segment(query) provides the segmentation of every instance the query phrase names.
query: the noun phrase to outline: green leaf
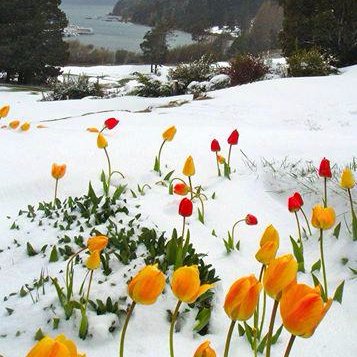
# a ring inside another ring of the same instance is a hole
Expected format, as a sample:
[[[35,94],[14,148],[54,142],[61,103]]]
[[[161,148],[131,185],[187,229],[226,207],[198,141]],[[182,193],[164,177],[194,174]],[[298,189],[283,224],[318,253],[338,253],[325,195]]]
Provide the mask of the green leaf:
[[[157,156],[155,158],[154,167],[154,171],[158,172],[159,174],[160,172],[160,163]]]
[[[53,320],[53,328],[54,330],[58,329],[59,324],[60,320],[58,317],[54,317]]]
[[[169,181],[175,170],[170,171],[167,175],[166,173],[166,176],[162,179],[165,181]]]
[[[276,341],[277,343],[279,337],[282,332],[283,328],[283,325],[281,325],[274,335],[272,337],[272,345],[275,344],[276,344]]]
[[[27,243],[27,252],[28,256],[32,257],[33,256],[34,256],[38,254],[34,249],[32,245],[28,242]]]
[[[57,262],[59,260],[58,257],[57,249],[55,245],[54,245],[51,251],[50,258],[49,257],[49,262]]]
[[[13,314],[14,310],[15,309],[7,308],[6,306],[5,310],[6,309],[9,316],[11,316]]]
[[[169,188],[169,194],[172,195],[173,195],[173,185],[174,184],[170,183]]]
[[[239,336],[243,336],[245,334],[245,330],[243,326],[239,323],[238,324],[238,332]]]
[[[245,330],[247,339],[253,349],[253,331],[251,327],[245,322],[244,321]]]
[[[320,259],[314,263],[311,268],[311,273],[313,273],[315,271],[320,271],[321,267],[321,261]]]
[[[34,338],[37,342],[38,341],[42,340],[45,336],[42,331],[40,327],[36,332]]]
[[[95,207],[99,202],[98,197],[97,197],[93,188],[91,182],[89,182],[88,193],[89,194],[87,194],[90,199]],[[105,172],[102,172],[102,176],[104,173]]]
[[[79,331],[79,337],[84,340],[86,338],[88,331],[88,319],[86,313],[84,309],[82,309],[81,312],[81,319]]]
[[[204,224],[204,217],[203,213],[200,209],[199,207],[198,209],[198,218],[201,223]]]
[[[133,197],[133,198],[137,198],[137,196],[135,192],[136,191],[134,191],[131,189],[130,188],[131,193]]]
[[[343,282],[339,285],[335,291],[334,295],[333,300],[339,302],[341,305],[342,303],[342,302],[344,286],[345,281],[341,281]]]
[[[356,215],[354,211],[352,211],[352,228],[353,240],[356,241],[357,241],[357,219]]]
[[[112,202],[115,202],[120,199],[120,197],[122,194],[126,189],[127,185],[119,185],[116,189],[114,193],[112,198]]]
[[[290,238],[293,250],[294,255],[298,263],[298,271],[305,272],[304,263],[303,249],[298,244],[290,235]]]
[[[202,330],[209,322],[211,315],[211,310],[208,308],[203,308],[197,315],[195,324],[193,328],[194,331],[198,332]]]
[[[333,235],[337,240],[339,237],[341,226],[341,222],[339,222],[335,227],[333,233]]]
[[[230,174],[231,170],[229,165],[225,162],[224,165],[224,176],[228,178],[229,180],[230,178]]]
[[[258,347],[258,352],[263,353],[267,342],[267,335],[269,334],[266,334],[260,343]]]

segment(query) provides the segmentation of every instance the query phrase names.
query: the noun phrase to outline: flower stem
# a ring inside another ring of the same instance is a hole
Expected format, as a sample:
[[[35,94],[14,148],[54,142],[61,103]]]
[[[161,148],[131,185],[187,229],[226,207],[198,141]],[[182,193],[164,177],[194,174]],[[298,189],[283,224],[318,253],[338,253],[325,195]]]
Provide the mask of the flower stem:
[[[174,357],[174,353],[173,336],[175,323],[177,318],[180,307],[182,303],[180,300],[179,300],[176,306],[173,314],[171,318],[170,333],[169,339],[170,349],[170,357]]]
[[[105,154],[107,159],[108,165],[108,187],[109,189],[112,173],[111,168],[111,164],[109,156],[106,148],[104,147]]]
[[[265,317],[266,311],[266,293],[264,290],[263,297],[263,307],[261,321],[259,329],[259,338],[261,337],[263,328],[264,326]]]
[[[161,145],[159,150],[157,158],[158,162],[158,171],[160,177],[161,175],[161,162],[160,164],[161,158],[161,154],[163,147],[166,142],[166,140],[164,140]]]
[[[224,355],[224,357],[228,357],[228,356],[230,345],[232,335],[236,321],[234,321],[232,320],[229,328],[226,340]]]
[[[289,341],[288,345],[285,352],[284,357],[288,357],[292,348],[293,344],[295,340],[296,336],[292,334]]]
[[[240,219],[242,220],[237,220],[239,221],[235,222],[232,228],[231,235],[233,243],[234,246],[234,234],[236,226],[241,222],[245,221],[245,219]]]
[[[301,228],[300,223],[297,212],[294,212],[295,214],[298,230],[298,232],[300,247],[303,254],[303,245],[301,232]]]
[[[202,212],[201,210],[202,216],[202,222],[200,223],[204,224],[205,211],[204,210],[204,204],[202,199],[200,195],[196,195],[196,197],[200,200],[201,206]]]
[[[191,176],[188,176],[189,183],[190,189],[191,201],[193,198],[193,189],[192,185]]]
[[[309,232],[310,237],[312,234],[310,225],[307,217],[303,209],[301,207],[300,209],[303,215],[307,225]]]
[[[182,242],[184,240],[185,226],[186,221],[186,217],[183,217],[183,222],[182,233],[181,237],[182,235]]]
[[[77,257],[80,253],[86,249],[88,248],[86,247],[81,249],[70,257],[67,264],[66,269],[66,282],[67,296],[67,300],[70,300],[71,294],[70,295],[68,291],[69,285],[69,277],[70,273],[69,273],[71,262],[72,264],[73,259]]]
[[[89,282],[88,286],[86,299],[85,304],[85,309],[84,307],[85,312],[87,310],[87,306],[88,304],[90,291],[93,277],[93,272],[95,271],[91,270],[90,275]]]
[[[58,181],[60,180],[56,179],[55,185],[55,189],[54,202],[54,206],[56,203],[58,189]]]
[[[228,157],[228,165],[230,169],[230,163],[231,153],[232,145],[230,145]]]
[[[126,319],[124,323],[121,335],[120,344],[120,352],[119,356],[122,357],[124,356],[124,344],[125,336],[128,324],[136,303],[133,301],[127,313]]]
[[[218,176],[221,176],[221,173],[218,160],[218,152],[216,152],[216,159],[218,174]]]
[[[266,357],[270,357],[270,355],[272,339],[273,332],[277,309],[279,304],[279,299],[277,298],[274,302],[270,322],[268,334],[267,338]]]
[[[324,206],[326,209],[327,205],[327,179],[328,178],[324,177]]]
[[[353,201],[351,191],[352,190],[348,189],[348,193],[351,207],[351,210],[352,216],[354,216],[352,215],[356,212],[354,212]]]
[[[321,257],[322,269],[324,284],[324,288],[325,296],[324,300],[327,298],[328,294],[327,285],[326,270],[324,257],[323,244],[323,231],[324,230],[320,229],[320,253]]]

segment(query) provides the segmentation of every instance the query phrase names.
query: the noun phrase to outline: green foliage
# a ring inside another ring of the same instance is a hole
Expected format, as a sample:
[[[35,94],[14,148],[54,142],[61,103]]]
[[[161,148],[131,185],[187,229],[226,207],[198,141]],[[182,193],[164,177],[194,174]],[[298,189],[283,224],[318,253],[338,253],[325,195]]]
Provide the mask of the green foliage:
[[[289,66],[288,72],[290,76],[296,77],[309,76],[325,76],[336,72],[335,68],[331,64],[332,60],[326,56],[316,49],[311,49],[307,50],[303,49],[295,52],[288,58],[287,62]]]
[[[129,94],[145,97],[163,97],[172,96],[172,89],[169,83],[163,83],[160,81],[151,77],[151,76],[143,74],[136,72],[136,78],[140,85]]]

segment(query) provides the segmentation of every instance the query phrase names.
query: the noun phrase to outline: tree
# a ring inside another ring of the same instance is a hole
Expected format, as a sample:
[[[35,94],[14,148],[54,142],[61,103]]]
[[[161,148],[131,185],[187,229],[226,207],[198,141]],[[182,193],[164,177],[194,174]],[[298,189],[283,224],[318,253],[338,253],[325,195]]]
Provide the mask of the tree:
[[[65,15],[59,8],[61,0],[0,0],[0,13],[2,14],[0,18],[0,69],[7,73],[7,82],[17,75],[19,83],[42,83],[46,81],[48,77],[56,77],[61,71],[56,67],[64,65],[68,56],[67,49],[67,44],[63,41],[62,36],[63,29],[68,23]]]
[[[142,49],[144,59],[151,64],[151,73],[157,73],[157,68],[165,62],[168,52],[168,48],[167,37],[170,32],[169,26],[166,24],[160,23],[153,28],[144,35],[144,40],[140,45],[141,51]]]

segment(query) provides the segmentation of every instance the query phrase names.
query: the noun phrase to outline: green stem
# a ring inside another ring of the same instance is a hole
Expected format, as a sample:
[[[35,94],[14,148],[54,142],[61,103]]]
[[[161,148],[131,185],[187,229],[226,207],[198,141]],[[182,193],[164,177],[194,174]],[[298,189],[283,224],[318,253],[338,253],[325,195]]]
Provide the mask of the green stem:
[[[267,296],[265,291],[264,290],[263,297],[263,307],[261,321],[259,329],[259,338],[261,337],[263,328],[264,326],[265,317],[266,311],[266,298]]]
[[[116,170],[117,171],[112,171],[110,177],[110,178],[115,174],[119,174],[122,178],[126,178],[125,177],[121,172]]]
[[[267,338],[266,357],[270,357],[271,345],[273,332],[277,309],[279,304],[279,299],[277,298],[274,302],[269,328],[268,334]]]
[[[230,345],[232,335],[236,321],[234,321],[232,320],[229,328],[226,340],[225,346],[224,357],[228,357],[228,356]]]
[[[129,321],[133,311],[136,304],[134,301],[133,301],[127,313],[126,319],[124,323],[121,335],[120,344],[120,351],[119,356],[122,357],[124,356],[124,344],[125,336]]]
[[[203,222],[202,222],[204,225],[204,219],[205,215],[204,204],[202,199],[199,194],[198,196],[197,194],[197,198],[200,200],[202,212],[202,218]]]
[[[221,173],[218,160],[218,154],[216,151],[216,159],[218,174],[218,176],[221,176]]]
[[[327,285],[326,270],[324,257],[323,244],[323,231],[324,230],[320,229],[320,251],[322,267],[322,272],[323,274],[325,298],[327,298],[328,294]]]
[[[300,223],[297,212],[294,212],[295,214],[298,230],[298,232],[300,247],[303,254],[303,245],[301,232],[301,228]]]
[[[324,206],[326,209],[327,205],[327,179],[328,178],[324,177]]]
[[[310,237],[312,234],[310,225],[307,217],[303,209],[301,207],[300,209],[303,215],[307,225],[309,232]]]
[[[166,142],[166,140],[164,140],[161,145],[159,150],[157,159],[158,161],[158,171],[160,177],[161,175],[161,154],[163,147]]]
[[[182,302],[179,300],[177,304],[173,314],[171,318],[170,333],[169,339],[170,351],[170,357],[174,357],[174,352],[173,337],[175,324],[178,314]]]
[[[108,165],[108,188],[110,187],[111,175],[112,177],[111,164],[110,159],[106,148],[104,147],[105,154],[107,159]]]
[[[86,299],[85,304],[84,311],[86,312],[89,299],[89,296],[92,282],[93,278],[93,272],[95,271],[91,270],[90,275],[89,282],[88,286]]]
[[[55,206],[56,202],[57,196],[58,186],[58,181],[60,180],[56,179],[55,188],[54,203]]]
[[[182,235],[182,241],[183,243],[185,230],[186,217],[183,217],[183,220],[182,233],[181,237]]]
[[[292,348],[293,344],[295,340],[296,336],[292,334],[289,341],[288,345],[285,352],[284,357],[288,357]]]
[[[230,163],[231,153],[232,145],[230,145],[228,157],[228,162],[227,162],[230,169]]]
[[[191,200],[193,200],[193,189],[192,185],[191,176],[188,176],[189,183],[190,189]]]
[[[86,273],[82,283],[80,287],[79,294],[80,295],[82,295],[83,294],[82,298],[83,297],[84,298],[84,292],[85,291],[83,291],[86,280],[90,272],[89,269]]]
[[[241,222],[245,221],[245,219],[240,219],[242,220],[237,220],[239,221],[235,222],[232,228],[231,235],[233,243],[234,246],[234,234],[236,226]]]
[[[353,201],[351,191],[352,190],[348,189],[348,193],[351,207],[352,220],[353,220],[353,216],[355,212],[354,213]]]
[[[80,253],[86,249],[88,248],[86,247],[84,248],[83,248],[76,253],[72,255],[68,261],[66,268],[66,280],[67,296],[67,300],[70,300],[70,296],[68,296],[69,277],[70,264],[72,263],[73,259],[79,255]]]

